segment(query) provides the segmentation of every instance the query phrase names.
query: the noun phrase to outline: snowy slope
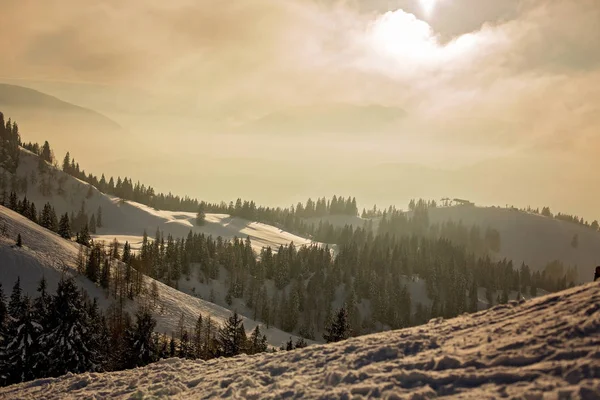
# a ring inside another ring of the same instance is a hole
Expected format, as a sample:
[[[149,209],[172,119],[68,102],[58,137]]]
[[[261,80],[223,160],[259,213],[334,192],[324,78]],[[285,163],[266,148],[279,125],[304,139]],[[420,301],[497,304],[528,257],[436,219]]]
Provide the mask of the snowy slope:
[[[501,236],[501,248],[498,254],[492,255],[499,259],[508,259],[518,266],[523,262],[531,267],[533,271],[541,270],[549,263],[556,260],[561,261],[566,267],[577,266],[579,271],[579,282],[587,282],[593,275],[593,271],[600,263],[600,233],[582,225],[545,217],[539,215],[498,207],[455,206],[451,207],[439,207],[429,209],[430,224],[440,223],[448,221],[461,222],[466,226],[478,225],[485,230],[488,226],[497,229]],[[370,220],[349,216],[327,216],[319,218],[307,218],[308,222],[318,224],[321,220],[326,221],[337,227],[342,227],[346,225],[363,226]],[[578,235],[578,247],[574,249],[571,245],[574,235]],[[377,230],[380,218],[371,219],[373,229]]]
[[[565,266],[578,266],[580,282],[585,282],[592,278],[595,267],[600,265],[600,233],[582,225],[554,219],[509,209],[490,207],[458,206],[429,209],[430,222],[435,223],[449,220],[460,221],[466,225],[478,225],[484,228],[490,226],[498,230],[501,236],[501,248],[498,257],[511,259],[516,266],[525,261],[534,271],[541,269],[550,262],[556,260],[562,261]],[[571,247],[571,241],[577,233],[579,240],[578,248]]]
[[[78,251],[78,244],[68,241],[30,221],[22,216],[0,205],[0,232],[6,232],[5,236],[0,233],[0,280],[7,293],[19,276],[22,286],[26,292],[33,296],[38,283],[43,275],[47,279],[50,291],[54,290],[63,273],[74,275],[79,286],[83,287],[92,298],[97,297],[102,308],[108,307],[112,301],[105,291],[83,276],[78,276],[75,270]],[[192,327],[201,312],[203,316],[211,315],[219,324],[231,315],[231,311],[212,303],[188,295],[158,282],[160,298],[156,308],[157,330],[166,333],[170,333],[175,330],[182,312],[188,326]],[[288,340],[290,335],[277,329],[261,327],[272,345],[278,346]],[[128,311],[135,312],[139,303],[145,300],[142,296],[132,302],[127,302]],[[248,318],[244,318],[245,328],[250,332],[258,323]],[[18,234],[22,235],[23,247],[19,248],[14,245]],[[146,277],[145,282],[148,287],[153,280]]]
[[[351,398],[422,399],[439,397],[489,399],[503,398],[544,399],[600,399],[600,281],[521,303],[513,302],[490,310],[445,321],[437,319],[419,327],[361,337],[336,344],[313,346],[297,351],[205,361],[164,360],[140,369],[102,374],[88,373],[40,380],[0,389],[0,397],[26,399],[107,398],[233,398],[256,399],[307,398]]]
[[[265,246],[270,246],[276,249],[280,246],[293,242],[297,245],[309,244],[311,241],[266,224],[252,222],[225,214],[207,214],[205,224],[199,227],[195,225],[195,213],[162,211],[134,202],[122,201],[118,198],[106,195],[93,188],[91,197],[88,197],[89,185],[50,166],[48,172],[44,174],[39,173],[37,156],[22,149],[21,160],[17,173],[19,177],[29,177],[29,182],[26,194],[29,200],[33,201],[40,210],[46,202],[51,202],[59,215],[68,212],[77,213],[84,201],[88,215],[97,212],[98,207],[102,207],[103,221],[104,226],[98,230],[96,238],[109,242],[116,238],[121,241],[125,239],[134,243],[134,249],[141,244],[142,235],[145,230],[151,238],[159,228],[166,235],[170,234],[176,237],[186,237],[190,230],[215,237],[220,236],[226,239],[250,237],[254,249],[258,251]],[[40,192],[39,185],[43,180],[50,182],[53,187],[52,195],[46,196]],[[62,179],[65,195],[58,195],[58,183]],[[36,176],[36,184],[31,183],[32,174]]]

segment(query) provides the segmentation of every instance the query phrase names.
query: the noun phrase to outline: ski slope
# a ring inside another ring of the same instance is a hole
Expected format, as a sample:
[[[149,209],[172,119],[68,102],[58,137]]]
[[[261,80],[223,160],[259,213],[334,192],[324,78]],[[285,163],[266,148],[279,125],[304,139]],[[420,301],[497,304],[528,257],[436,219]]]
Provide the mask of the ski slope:
[[[0,397],[20,399],[128,398],[194,398],[274,399],[293,398],[348,399],[352,398],[425,399],[438,397],[480,399],[514,398],[525,399],[600,399],[600,281],[521,303],[514,302],[472,315],[466,315],[450,320],[435,319],[423,326],[366,336],[335,344],[312,346],[300,350],[205,361],[188,361],[175,358],[161,361],[143,368],[102,374],[89,373],[44,379],[0,389]]]
[[[0,232],[6,232],[0,235],[0,280],[7,296],[18,277],[25,292],[32,296],[36,296],[36,287],[43,275],[47,280],[50,293],[54,291],[63,274],[75,277],[77,284],[88,292],[91,298],[98,298],[100,306],[105,309],[112,303],[113,299],[101,288],[83,276],[77,274],[76,268],[79,245],[63,239],[52,232],[30,221],[24,217],[0,205]],[[154,313],[157,320],[157,330],[169,334],[176,329],[180,317],[183,313],[185,322],[188,327],[193,327],[200,313],[206,318],[209,314],[216,322],[221,323],[232,314],[230,310],[207,301],[189,295],[156,281],[160,295]],[[279,346],[294,336],[274,328],[261,327],[272,346]],[[128,301],[126,305],[127,310],[134,313],[141,302],[147,301],[143,295],[132,301]],[[257,326],[257,322],[244,317],[244,325],[248,333]],[[18,234],[22,236],[23,248],[15,247],[15,240]],[[145,284],[148,288],[153,279],[145,276]]]

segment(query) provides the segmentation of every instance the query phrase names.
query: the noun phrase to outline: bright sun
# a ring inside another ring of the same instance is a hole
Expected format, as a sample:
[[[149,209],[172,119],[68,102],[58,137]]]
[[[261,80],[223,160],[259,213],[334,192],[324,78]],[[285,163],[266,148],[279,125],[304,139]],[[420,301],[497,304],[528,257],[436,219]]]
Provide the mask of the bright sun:
[[[437,0],[420,0],[422,9],[427,15],[431,14],[431,13],[435,7]]]

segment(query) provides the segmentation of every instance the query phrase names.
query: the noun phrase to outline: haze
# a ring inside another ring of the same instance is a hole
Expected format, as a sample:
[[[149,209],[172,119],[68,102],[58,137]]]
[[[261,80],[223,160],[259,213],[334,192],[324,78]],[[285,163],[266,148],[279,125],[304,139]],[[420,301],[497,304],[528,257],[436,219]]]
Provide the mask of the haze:
[[[311,197],[338,194],[357,196],[362,206],[404,204],[411,198],[465,197],[479,204],[550,206],[553,210],[576,213],[590,220],[599,218],[597,206],[600,139],[600,3],[596,0],[461,0],[416,1],[237,0],[231,3],[214,0],[145,0],[86,2],[71,0],[4,0],[2,5],[0,81],[29,87],[103,114],[125,128],[118,137],[98,131],[58,132],[51,123],[42,129],[25,119],[19,123],[25,140],[50,141],[60,160],[69,149],[86,170],[98,174],[128,175],[160,190],[215,201],[249,197],[261,204],[284,205]]]

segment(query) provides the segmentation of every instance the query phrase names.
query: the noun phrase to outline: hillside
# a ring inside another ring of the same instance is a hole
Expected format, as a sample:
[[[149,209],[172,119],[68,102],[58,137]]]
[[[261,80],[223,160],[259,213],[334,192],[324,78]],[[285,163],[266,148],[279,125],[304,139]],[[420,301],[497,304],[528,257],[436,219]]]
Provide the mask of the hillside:
[[[478,225],[483,228],[490,226],[498,230],[501,236],[501,247],[498,257],[510,259],[517,265],[524,262],[534,270],[542,269],[547,264],[555,260],[559,260],[566,266],[577,266],[579,271],[579,282],[587,282],[592,278],[595,267],[600,264],[600,233],[582,225],[554,219],[542,216],[504,208],[464,206],[440,207],[429,210],[430,223],[452,220],[456,222],[461,221],[466,225]],[[574,235],[578,235],[578,244],[577,248],[570,246]]]
[[[484,230],[488,227],[494,228],[500,233],[501,241],[500,252],[491,254],[492,258],[512,260],[514,265],[518,266],[523,262],[534,271],[542,270],[549,263],[556,260],[561,261],[565,267],[577,266],[579,274],[578,278],[580,283],[589,281],[596,266],[600,264],[600,232],[578,224],[546,217],[536,214],[504,208],[471,206],[434,207],[428,210],[430,224],[438,224],[450,221],[461,223],[467,227],[476,225]],[[379,218],[370,219],[341,215],[332,216],[307,218],[307,222],[317,224],[321,221],[327,222],[336,227],[350,225],[361,228],[370,222],[375,232],[379,224]],[[578,238],[578,247],[573,247],[571,243],[576,234]]]
[[[54,206],[58,214],[77,212],[85,201],[85,209],[89,215],[97,212],[98,207],[102,207],[103,227],[98,229],[97,239],[111,242],[115,237],[121,241],[128,240],[135,244],[140,243],[144,230],[151,238],[158,229],[166,235],[172,235],[177,238],[186,236],[191,231],[226,239],[250,237],[254,249],[258,251],[265,246],[270,246],[276,249],[280,246],[293,242],[297,245],[309,244],[311,241],[269,225],[253,222],[223,214],[207,214],[204,226],[197,226],[195,222],[195,213],[160,211],[141,204],[106,195],[85,183],[53,167],[48,167],[46,172],[40,173],[38,167],[38,156],[22,149],[20,164],[16,174],[22,178],[27,178],[29,182],[25,193],[30,201],[34,202],[38,208],[49,202]],[[45,194],[39,189],[42,181],[51,187],[50,194]],[[59,185],[64,189],[64,194],[58,194]],[[36,183],[30,183],[34,174]]]
[[[75,243],[65,240],[14,212],[0,205],[0,258],[0,282],[7,291],[19,277],[26,293],[36,295],[35,289],[43,275],[48,281],[49,291],[55,290],[57,284],[63,274],[75,276],[77,284],[88,292],[89,296],[98,298],[100,306],[105,309],[113,302],[112,298],[102,289],[83,276],[77,274],[76,269],[79,246]],[[155,308],[155,317],[158,323],[157,330],[169,334],[176,328],[182,312],[187,326],[193,326],[200,313],[206,316],[211,315],[214,320],[220,323],[231,315],[231,311],[212,303],[186,294],[157,281],[159,289],[159,299]],[[277,346],[289,339],[290,335],[275,328],[266,329],[262,327],[270,343]],[[126,303],[127,311],[134,312],[140,304],[148,300],[142,296]],[[250,332],[258,323],[248,318],[244,318],[245,328]],[[19,248],[14,245],[18,233],[23,238],[23,247]],[[153,280],[146,277],[143,281],[148,288]]]
[[[204,361],[187,361],[175,358],[160,361],[143,368],[113,373],[70,375],[52,379],[44,379],[0,389],[0,397],[57,399],[76,398],[140,398],[153,397],[210,398],[221,397],[259,399],[274,398],[402,398],[421,399],[438,397],[491,399],[503,397],[535,399],[540,398],[563,398],[596,399],[600,397],[600,282],[589,284],[521,303],[514,302],[485,311],[448,320],[434,319],[424,326],[361,337],[334,344],[315,346],[289,352]]]

